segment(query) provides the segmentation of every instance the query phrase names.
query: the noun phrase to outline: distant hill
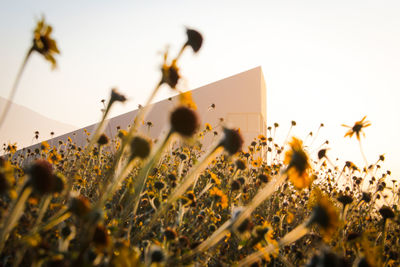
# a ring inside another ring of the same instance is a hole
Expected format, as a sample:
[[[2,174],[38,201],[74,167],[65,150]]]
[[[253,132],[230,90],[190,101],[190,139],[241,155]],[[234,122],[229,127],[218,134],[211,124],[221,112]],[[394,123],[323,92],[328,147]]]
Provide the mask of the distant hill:
[[[59,122],[42,115],[26,107],[13,103],[5,121],[5,122],[0,130],[0,141],[1,149],[3,148],[3,144],[9,142],[14,143],[16,141],[18,149],[35,144],[35,143],[43,141],[51,138],[50,132],[54,132],[54,137],[76,130],[77,127]],[[0,113],[5,106],[7,99],[0,97]],[[39,131],[39,138],[37,141],[34,137],[35,131]]]

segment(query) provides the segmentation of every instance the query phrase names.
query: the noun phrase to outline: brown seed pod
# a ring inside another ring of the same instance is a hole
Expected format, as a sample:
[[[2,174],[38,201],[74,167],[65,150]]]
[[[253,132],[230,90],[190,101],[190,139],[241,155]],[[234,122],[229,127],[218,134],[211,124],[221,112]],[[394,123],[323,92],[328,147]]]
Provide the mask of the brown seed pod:
[[[74,214],[79,217],[82,217],[86,215],[90,212],[91,209],[89,200],[85,197],[81,196],[77,196],[79,197],[72,198],[71,201],[69,208],[70,211]]]
[[[133,138],[130,145],[131,151],[131,159],[138,157],[142,159],[143,159],[149,156],[151,148],[150,143],[150,142],[143,138],[138,136],[137,136]]]
[[[199,126],[199,120],[197,115],[192,109],[182,106],[181,106],[177,108],[171,113],[170,120],[171,126],[173,131],[174,131],[185,137],[189,137],[193,135],[195,133]]]
[[[186,32],[187,34],[188,39],[185,45],[186,46],[190,46],[196,54],[199,51],[202,45],[203,39],[202,35],[197,31],[192,29],[187,28]]]
[[[244,142],[239,130],[233,129],[224,128],[224,132],[225,136],[221,142],[219,146],[223,146],[226,151],[230,154],[232,155],[240,151],[241,151],[243,143]]]
[[[45,160],[40,159],[35,161],[28,171],[30,179],[29,181],[32,186],[36,192],[37,191],[40,194],[48,194],[53,192],[56,183],[55,176],[53,173],[53,168],[52,164]]]

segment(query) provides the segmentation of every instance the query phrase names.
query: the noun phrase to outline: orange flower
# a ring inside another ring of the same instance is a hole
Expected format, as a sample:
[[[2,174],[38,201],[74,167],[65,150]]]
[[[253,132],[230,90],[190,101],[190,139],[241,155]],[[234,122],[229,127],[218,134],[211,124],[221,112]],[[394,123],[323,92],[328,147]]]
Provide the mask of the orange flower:
[[[355,122],[354,126],[350,126],[342,124],[342,126],[352,129],[348,130],[344,137],[350,136],[349,137],[351,138],[355,133],[357,139],[360,140],[360,133],[362,133],[364,137],[365,135],[366,134],[362,132],[362,129],[367,127],[371,125],[372,124],[368,121],[365,121],[366,117],[365,115],[362,119],[362,120]]]
[[[312,180],[310,176],[311,168],[309,161],[309,158],[307,154],[303,149],[301,140],[293,137],[291,142],[289,144],[291,148],[290,150],[286,151],[284,161],[288,166],[286,170],[288,177],[295,187],[301,189],[307,187],[311,184]]]

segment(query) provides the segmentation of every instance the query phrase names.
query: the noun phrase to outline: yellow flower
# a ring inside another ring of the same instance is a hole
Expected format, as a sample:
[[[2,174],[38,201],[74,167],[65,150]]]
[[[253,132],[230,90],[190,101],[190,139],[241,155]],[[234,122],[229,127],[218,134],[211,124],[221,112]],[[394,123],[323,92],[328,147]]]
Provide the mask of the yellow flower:
[[[251,163],[254,168],[256,168],[260,167],[262,163],[262,160],[259,156],[256,160],[252,160],[252,161]]]
[[[48,60],[52,65],[53,70],[56,66],[56,61],[54,57],[52,56],[55,54],[59,54],[60,52],[57,47],[56,40],[52,39],[50,35],[52,31],[52,27],[51,26],[46,24],[44,18],[43,18],[37,22],[37,25],[35,30],[34,31],[34,37],[33,42],[32,51],[36,51],[44,56],[46,60]]]
[[[55,146],[51,152],[50,152],[48,157],[48,161],[53,164],[57,164],[62,158],[61,158],[60,154],[58,154],[55,148]]]
[[[44,140],[41,144],[41,150],[45,153],[47,153],[50,147],[50,145],[45,141]]]
[[[345,134],[344,138],[345,137],[349,136],[351,138],[355,133],[357,139],[360,140],[360,133],[362,133],[365,137],[365,133],[362,132],[362,129],[367,127],[371,125],[372,124],[368,121],[365,121],[366,117],[365,115],[362,119],[363,120],[357,121],[355,122],[354,126],[350,126],[342,124],[342,126],[349,128],[352,128]]]
[[[12,154],[14,154],[17,150],[17,146],[16,144],[18,143],[12,143],[14,144],[9,143],[7,146],[7,149],[6,150]]]
[[[217,206],[219,206],[224,209],[228,207],[228,199],[226,195],[219,189],[217,187],[213,187],[209,192],[211,197],[212,196],[215,197],[217,201]]]
[[[212,126],[208,123],[205,123],[205,127],[206,131],[211,131],[212,130]]]
[[[293,137],[291,142],[289,144],[291,148],[290,150],[286,151],[284,161],[285,164],[288,165],[286,172],[287,172],[288,177],[295,187],[301,189],[307,187],[311,184],[312,180],[310,176],[311,168],[309,161],[309,158],[307,154],[303,149],[301,140]]]
[[[332,237],[336,230],[339,224],[339,220],[338,213],[335,207],[329,197],[325,195],[317,188],[314,193],[315,193],[317,201],[316,205],[314,206],[312,214],[310,219],[307,225],[310,225],[314,223],[318,225],[320,228],[322,236],[325,241],[329,241]]]
[[[197,110],[197,106],[192,97],[192,95],[190,91],[186,91],[188,92],[182,92],[179,96],[179,100],[181,104],[182,105],[183,105],[194,110]]]
[[[210,172],[210,175],[213,183],[217,184],[215,185],[220,185],[221,183],[221,182],[217,175],[212,172]]]

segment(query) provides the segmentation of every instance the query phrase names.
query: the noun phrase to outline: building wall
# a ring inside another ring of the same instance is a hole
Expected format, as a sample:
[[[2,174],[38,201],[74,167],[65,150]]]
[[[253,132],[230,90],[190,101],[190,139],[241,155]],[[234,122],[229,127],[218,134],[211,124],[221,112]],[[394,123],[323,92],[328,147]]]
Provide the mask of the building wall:
[[[223,125],[230,127],[240,128],[245,140],[245,145],[247,145],[256,137],[260,134],[265,134],[266,130],[266,87],[262,72],[261,67],[257,67],[252,69],[196,89],[192,90],[192,96],[197,105],[197,111],[202,123],[201,127],[204,129],[204,124],[208,123],[212,126],[214,130],[220,133]],[[169,99],[154,103],[150,112],[145,119],[145,123],[140,127],[139,131],[153,138],[158,138],[158,136],[169,129],[169,114],[176,106],[178,102],[178,95]],[[138,111],[138,109],[107,120],[108,124],[104,132],[112,139],[117,133],[117,128],[126,129],[130,126]],[[50,145],[57,145],[59,140],[65,142],[69,136],[77,145],[82,146],[86,144],[88,136],[86,135],[85,130],[90,133],[94,131],[97,125],[94,124],[52,139],[48,141]],[[212,137],[207,137],[204,142],[210,144]],[[32,151],[40,144],[29,147]],[[150,121],[152,124],[151,128],[145,124]],[[216,108],[210,108],[213,103]]]

